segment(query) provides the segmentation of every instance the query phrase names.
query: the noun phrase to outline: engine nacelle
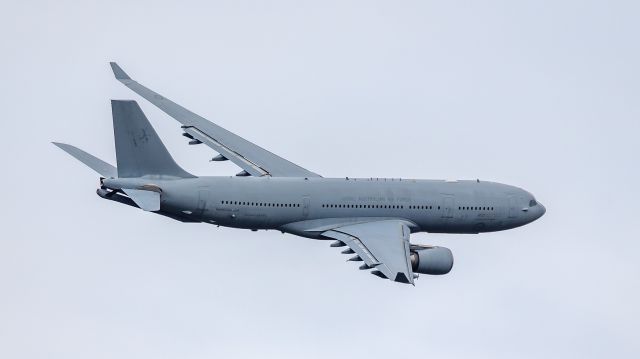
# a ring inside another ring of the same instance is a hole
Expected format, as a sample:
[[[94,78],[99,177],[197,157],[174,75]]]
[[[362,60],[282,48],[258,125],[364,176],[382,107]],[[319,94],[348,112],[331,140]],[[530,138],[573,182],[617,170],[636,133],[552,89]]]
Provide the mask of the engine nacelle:
[[[451,250],[444,247],[433,247],[431,248],[420,249],[411,252],[411,261],[413,272],[417,273],[433,275],[441,275],[449,273],[453,265],[453,256]]]

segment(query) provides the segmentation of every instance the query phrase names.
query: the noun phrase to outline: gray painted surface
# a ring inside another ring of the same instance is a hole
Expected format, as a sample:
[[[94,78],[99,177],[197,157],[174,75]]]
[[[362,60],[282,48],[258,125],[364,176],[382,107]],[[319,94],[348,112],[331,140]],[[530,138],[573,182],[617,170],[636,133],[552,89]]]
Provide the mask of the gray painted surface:
[[[77,147],[66,144],[55,142],[52,143],[92,169],[96,172],[105,177],[117,177],[117,169],[112,165],[84,151],[77,148]]]
[[[225,178],[207,177],[195,178],[177,165],[135,101],[111,101],[119,177],[102,179],[98,194],[103,198],[122,202],[121,193],[126,194],[139,208],[174,218],[183,218],[222,226],[255,230],[274,229],[309,238],[338,240],[337,245],[346,245],[357,254],[351,261],[363,261],[372,274],[401,283],[414,284],[414,270],[429,273],[443,274],[451,270],[427,270],[443,266],[437,263],[452,263],[451,252],[412,250],[408,235],[412,232],[451,233],[479,233],[511,229],[533,222],[547,211],[530,193],[515,187],[496,183],[475,181],[436,181],[370,178],[366,179],[327,179],[311,173],[278,157],[265,159],[263,150],[243,139],[198,116],[131,80],[118,65],[112,62],[111,66],[116,78],[182,123],[191,144],[205,143],[226,158],[236,158],[243,171],[234,177]]]
[[[639,57],[638,1],[506,1],[464,2],[301,1],[129,2],[49,2],[37,0],[7,2],[0,13],[3,43],[2,122],[3,201],[0,232],[0,358],[350,358],[364,355],[372,359],[396,357],[471,358],[636,358],[640,348],[637,336],[640,265],[636,225],[640,172],[637,163]],[[94,194],[98,175],[50,144],[51,139],[68,141],[116,165],[109,99],[136,99],[179,164],[196,175],[227,176],[239,172],[233,162],[210,163],[212,151],[203,145],[187,146],[175,121],[112,79],[109,60],[117,60],[135,78],[195,112],[287,159],[327,177],[475,178],[513,184],[533,192],[550,210],[537,222],[514,230],[474,235],[413,233],[411,241],[448,247],[455,253],[455,268],[445,276],[421,276],[415,288],[380,280],[357,270],[359,265],[322,241],[307,240],[275,231],[252,231],[178,222],[102,199]]]
[[[160,175],[178,178],[190,178],[194,177],[177,165],[140,108],[135,101],[111,100],[118,176],[123,178],[140,177],[148,175]]]
[[[184,126],[186,133],[190,134],[199,140],[209,145],[249,173],[256,175],[264,175],[302,177],[312,177],[318,175],[274,154],[211,122],[138,83],[130,78],[115,62],[110,62],[116,79],[178,121]]]

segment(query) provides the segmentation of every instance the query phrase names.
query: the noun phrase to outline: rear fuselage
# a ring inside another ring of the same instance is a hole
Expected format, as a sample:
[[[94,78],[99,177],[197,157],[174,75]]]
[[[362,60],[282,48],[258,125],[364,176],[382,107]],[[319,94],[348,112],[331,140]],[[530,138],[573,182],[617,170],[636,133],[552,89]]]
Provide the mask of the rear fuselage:
[[[324,219],[341,219],[346,222],[365,221],[375,218],[390,218],[407,220],[413,232],[460,233],[474,233],[504,230],[524,225],[535,220],[544,214],[545,210],[529,192],[516,187],[492,182],[395,179],[278,178],[264,177],[202,177],[189,179],[165,180],[138,178],[130,181],[148,184],[153,183],[162,188],[162,213],[223,226],[252,229],[277,229],[308,237],[315,237],[319,231],[309,231],[308,227],[321,227]]]

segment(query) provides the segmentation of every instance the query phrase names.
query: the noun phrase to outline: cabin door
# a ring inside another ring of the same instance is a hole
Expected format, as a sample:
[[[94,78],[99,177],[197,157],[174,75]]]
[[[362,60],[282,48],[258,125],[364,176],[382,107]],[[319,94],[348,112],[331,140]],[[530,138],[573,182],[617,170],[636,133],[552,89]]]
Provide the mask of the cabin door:
[[[441,217],[444,218],[453,218],[454,197],[449,195],[445,195],[443,198],[442,204],[443,208],[442,209],[442,213]]]
[[[303,213],[303,218],[307,218],[309,214],[310,201],[310,197],[303,197],[303,209],[302,207]]]
[[[511,218],[515,218],[517,215],[517,197],[515,196],[509,196],[508,205],[508,217]]]
[[[209,195],[209,190],[199,190],[198,193],[198,200],[196,209],[195,213],[199,216],[204,216],[206,211],[207,202]]]

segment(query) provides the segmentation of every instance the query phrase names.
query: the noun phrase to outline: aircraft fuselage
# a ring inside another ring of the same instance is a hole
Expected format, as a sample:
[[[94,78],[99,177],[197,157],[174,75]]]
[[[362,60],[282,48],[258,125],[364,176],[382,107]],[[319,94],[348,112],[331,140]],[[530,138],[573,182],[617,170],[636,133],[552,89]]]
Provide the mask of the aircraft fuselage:
[[[492,182],[463,180],[457,181],[368,178],[297,178],[235,177],[208,177],[168,180],[148,178],[106,180],[107,187],[156,185],[162,190],[161,213],[189,221],[204,222],[223,226],[256,230],[261,229],[276,229],[302,236],[315,238],[321,232],[323,221],[329,219],[334,226],[337,219],[343,219],[347,223],[389,218],[406,220],[412,232],[453,233],[475,233],[505,230],[528,224],[544,214],[545,209],[529,192],[513,186]]]

